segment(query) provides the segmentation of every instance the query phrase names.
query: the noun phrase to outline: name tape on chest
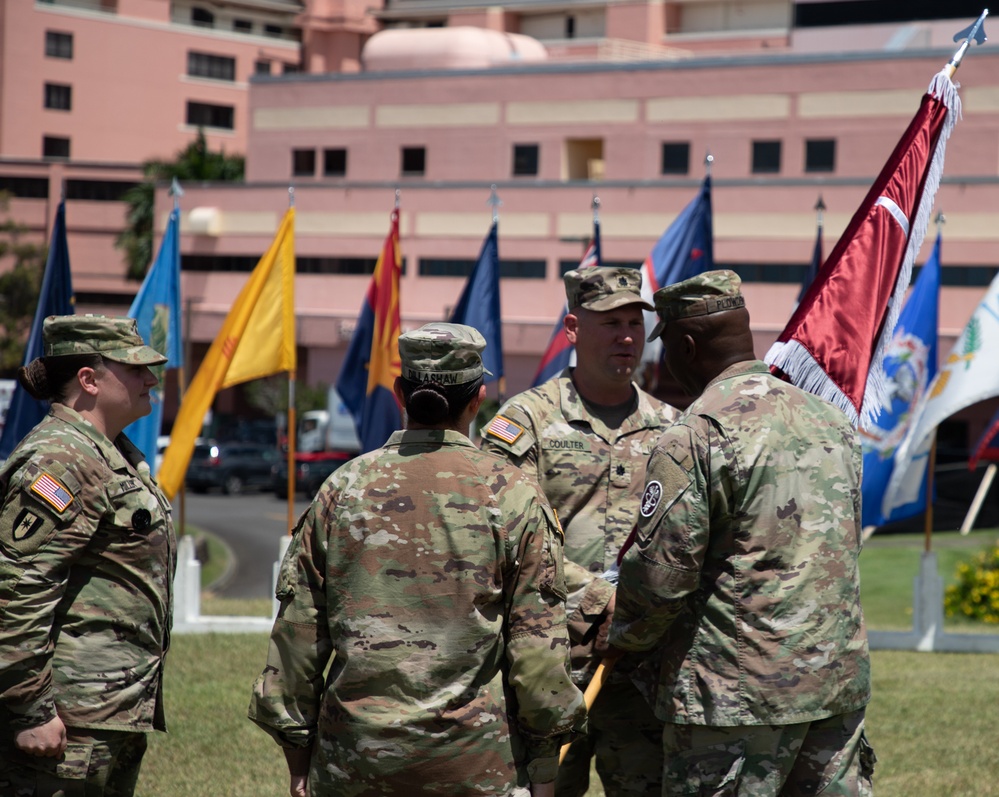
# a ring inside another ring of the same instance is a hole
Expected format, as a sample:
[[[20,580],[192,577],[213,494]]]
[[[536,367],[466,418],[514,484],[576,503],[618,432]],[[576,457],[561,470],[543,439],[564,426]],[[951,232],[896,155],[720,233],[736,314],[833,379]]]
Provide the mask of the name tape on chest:
[[[512,445],[525,431],[524,427],[501,415],[497,415],[490,423],[486,429],[485,433],[505,442]]]
[[[65,486],[47,473],[43,473],[31,484],[30,491],[41,498],[58,512],[62,513],[75,498]]]

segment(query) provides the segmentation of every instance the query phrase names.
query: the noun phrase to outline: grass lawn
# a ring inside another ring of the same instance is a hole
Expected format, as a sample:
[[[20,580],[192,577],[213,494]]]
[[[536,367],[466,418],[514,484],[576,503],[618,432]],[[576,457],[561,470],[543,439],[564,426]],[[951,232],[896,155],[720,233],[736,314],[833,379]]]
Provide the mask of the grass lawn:
[[[996,743],[994,716],[999,700],[999,655],[873,651],[874,697],[868,712],[868,734],[879,758],[874,782],[877,797],[999,797],[999,747]],[[143,797],[201,797],[208,794],[229,797],[282,797],[288,792],[283,757],[277,745],[245,718],[251,685],[263,665],[267,643],[266,635],[175,635],[166,670],[166,705],[170,734],[152,734],[137,793]],[[912,579],[917,570],[924,543],[919,535],[876,536],[869,541],[862,556],[863,593],[869,625],[882,630],[910,628]],[[964,539],[955,534],[935,534],[933,542],[945,580],[951,580],[958,560],[972,555],[998,536],[993,532],[978,532]],[[269,602],[227,601],[216,598],[205,600],[204,611],[216,614],[268,614]],[[952,625],[951,630],[968,632],[986,629],[964,623]],[[598,784],[590,788],[589,797],[603,797]]]

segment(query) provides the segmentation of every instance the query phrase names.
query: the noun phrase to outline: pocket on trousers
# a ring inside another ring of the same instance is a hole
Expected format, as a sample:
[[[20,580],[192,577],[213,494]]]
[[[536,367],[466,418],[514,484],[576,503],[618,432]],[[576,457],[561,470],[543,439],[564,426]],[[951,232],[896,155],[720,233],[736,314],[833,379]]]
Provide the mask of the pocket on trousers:
[[[87,743],[69,742],[61,759],[55,762],[54,774],[58,778],[68,780],[85,780],[88,775],[94,745]]]
[[[680,756],[668,753],[664,776],[664,794],[671,795],[725,797],[736,794],[746,760],[744,743],[720,745],[686,751]]]

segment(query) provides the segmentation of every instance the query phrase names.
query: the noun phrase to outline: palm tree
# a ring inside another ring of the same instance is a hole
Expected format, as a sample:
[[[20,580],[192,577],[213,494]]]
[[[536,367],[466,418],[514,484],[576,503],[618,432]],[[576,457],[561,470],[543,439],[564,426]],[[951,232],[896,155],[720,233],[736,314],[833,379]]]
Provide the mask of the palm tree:
[[[144,180],[125,194],[123,198],[127,205],[126,226],[116,240],[116,247],[124,251],[129,279],[142,280],[153,258],[154,193],[157,183],[176,179],[180,181],[238,181],[243,179],[245,160],[243,156],[209,151],[203,131],[199,129],[196,139],[180,152],[173,161],[153,160],[146,161],[143,165]]]

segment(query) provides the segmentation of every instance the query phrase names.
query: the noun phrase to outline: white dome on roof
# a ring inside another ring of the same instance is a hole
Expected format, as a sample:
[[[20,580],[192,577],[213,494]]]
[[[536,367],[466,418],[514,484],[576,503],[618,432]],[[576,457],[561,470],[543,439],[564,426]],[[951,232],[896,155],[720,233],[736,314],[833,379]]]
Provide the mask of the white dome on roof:
[[[438,28],[386,29],[372,36],[362,50],[362,63],[365,71],[384,71],[438,69],[482,69],[499,66],[542,61],[547,60],[547,51],[539,41],[531,37],[519,34],[506,33],[468,26]]]

